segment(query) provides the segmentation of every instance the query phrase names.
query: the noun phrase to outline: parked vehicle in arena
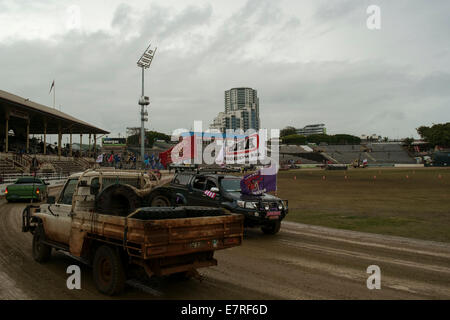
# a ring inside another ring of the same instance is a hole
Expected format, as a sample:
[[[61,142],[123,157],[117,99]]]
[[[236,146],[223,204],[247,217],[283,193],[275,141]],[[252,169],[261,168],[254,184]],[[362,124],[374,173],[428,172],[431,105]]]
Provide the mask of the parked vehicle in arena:
[[[17,179],[14,184],[8,185],[5,190],[5,197],[8,202],[16,201],[21,200],[34,200],[39,201],[46,200],[48,192],[47,187],[48,183],[38,177],[22,177]]]
[[[240,245],[243,237],[243,219],[241,215],[227,213],[220,208],[194,207],[161,208],[141,207],[148,194],[161,181],[155,181],[147,174],[136,171],[105,171],[97,169],[87,171],[70,176],[58,197],[48,197],[48,203],[37,206],[30,205],[23,212],[23,231],[33,233],[32,253],[35,260],[43,264],[50,258],[52,249],[66,251],[79,260],[92,265],[95,285],[100,292],[110,295],[120,293],[128,276],[137,269],[144,270],[148,276],[173,274],[185,276],[194,275],[197,268],[218,265],[214,257],[214,251]]]
[[[220,207],[234,213],[244,214],[246,227],[261,227],[262,231],[267,234],[275,234],[280,230],[281,222],[285,217],[288,212],[288,201],[266,193],[259,195],[250,195],[242,194],[240,184],[241,178],[237,176],[203,172],[190,171],[184,170],[179,169],[170,183],[154,189],[148,196],[148,203],[152,206],[187,205]]]

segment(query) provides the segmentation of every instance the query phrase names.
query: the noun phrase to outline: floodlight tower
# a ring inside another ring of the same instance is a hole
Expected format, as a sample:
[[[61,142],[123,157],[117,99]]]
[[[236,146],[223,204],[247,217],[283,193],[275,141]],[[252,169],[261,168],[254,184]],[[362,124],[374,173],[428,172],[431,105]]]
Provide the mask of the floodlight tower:
[[[136,64],[142,69],[142,91],[141,96],[139,100],[139,104],[141,107],[141,162],[142,168],[144,167],[145,139],[145,133],[144,122],[148,121],[148,113],[145,109],[146,106],[150,104],[149,97],[144,95],[144,70],[150,67],[151,63],[156,52],[156,47],[152,50],[150,44],[144,52]]]

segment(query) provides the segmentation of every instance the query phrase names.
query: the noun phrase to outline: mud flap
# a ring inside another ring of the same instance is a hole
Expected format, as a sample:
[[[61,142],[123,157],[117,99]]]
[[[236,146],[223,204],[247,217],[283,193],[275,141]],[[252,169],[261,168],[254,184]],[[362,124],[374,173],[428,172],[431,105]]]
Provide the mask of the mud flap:
[[[23,210],[22,217],[22,232],[28,232],[30,229],[30,206],[28,206]]]

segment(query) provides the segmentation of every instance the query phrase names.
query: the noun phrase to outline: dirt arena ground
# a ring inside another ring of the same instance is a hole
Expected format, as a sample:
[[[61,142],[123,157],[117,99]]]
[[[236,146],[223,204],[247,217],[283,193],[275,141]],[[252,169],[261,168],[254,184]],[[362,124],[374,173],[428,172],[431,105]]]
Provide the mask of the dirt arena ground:
[[[285,171],[280,171],[278,177],[278,196],[289,201],[290,212],[286,220],[335,228],[360,231],[438,241],[450,242],[450,168],[432,168],[404,169],[388,168],[378,169],[366,168],[364,169],[350,169],[346,171],[337,171],[305,169]]]
[[[39,264],[32,259],[31,250],[32,234],[21,232],[21,213],[26,204],[22,203],[9,204],[0,199],[0,299],[450,299],[450,244],[328,228],[284,221],[280,233],[274,236],[266,236],[257,229],[246,230],[242,246],[217,252],[218,266],[199,270],[202,280],[175,281],[167,278],[156,278],[145,281],[132,279],[127,282],[126,290],[121,296],[112,298],[99,294],[93,284],[91,269],[63,253],[54,252],[51,260],[45,264]],[[67,267],[73,264],[80,265],[82,272],[82,290],[67,290]],[[379,265],[381,272],[381,290],[369,290],[366,285],[368,265]]]
[[[243,245],[217,252],[218,266],[199,270],[203,278],[178,281],[167,278],[153,278],[145,281],[133,279],[128,281],[125,292],[119,297],[109,297],[99,294],[93,284],[91,269],[63,253],[54,251],[51,260],[45,264],[34,262],[31,253],[32,234],[21,232],[21,216],[25,203],[9,204],[0,199],[0,299],[450,299],[450,243],[412,239],[417,238],[449,241],[449,189],[450,171],[441,169],[404,170],[382,170],[364,169],[339,172],[308,170],[280,172],[278,195],[289,199],[291,211],[287,221],[283,221],[280,233],[274,236],[263,235],[259,229],[246,229]],[[80,265],[82,272],[82,290],[70,290],[66,288],[67,267],[73,264]],[[378,265],[381,271],[381,290],[367,289],[367,268],[371,265]],[[342,229],[363,230],[369,233]],[[407,235],[411,238],[392,235]]]

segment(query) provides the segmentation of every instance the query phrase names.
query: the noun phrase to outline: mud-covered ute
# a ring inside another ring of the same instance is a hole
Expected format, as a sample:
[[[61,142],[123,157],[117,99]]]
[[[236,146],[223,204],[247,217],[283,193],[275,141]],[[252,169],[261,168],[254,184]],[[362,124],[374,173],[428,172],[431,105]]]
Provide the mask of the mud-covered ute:
[[[285,217],[288,212],[288,201],[266,193],[259,195],[246,195],[241,193],[240,182],[241,178],[239,176],[206,173],[186,172],[181,172],[176,174],[170,183],[155,189],[150,196],[150,202],[152,206],[184,205],[195,206],[210,206],[223,208],[229,210],[230,212],[242,214],[245,218],[244,223],[246,227],[261,227],[262,231],[267,234],[275,234],[280,230],[281,222]]]

